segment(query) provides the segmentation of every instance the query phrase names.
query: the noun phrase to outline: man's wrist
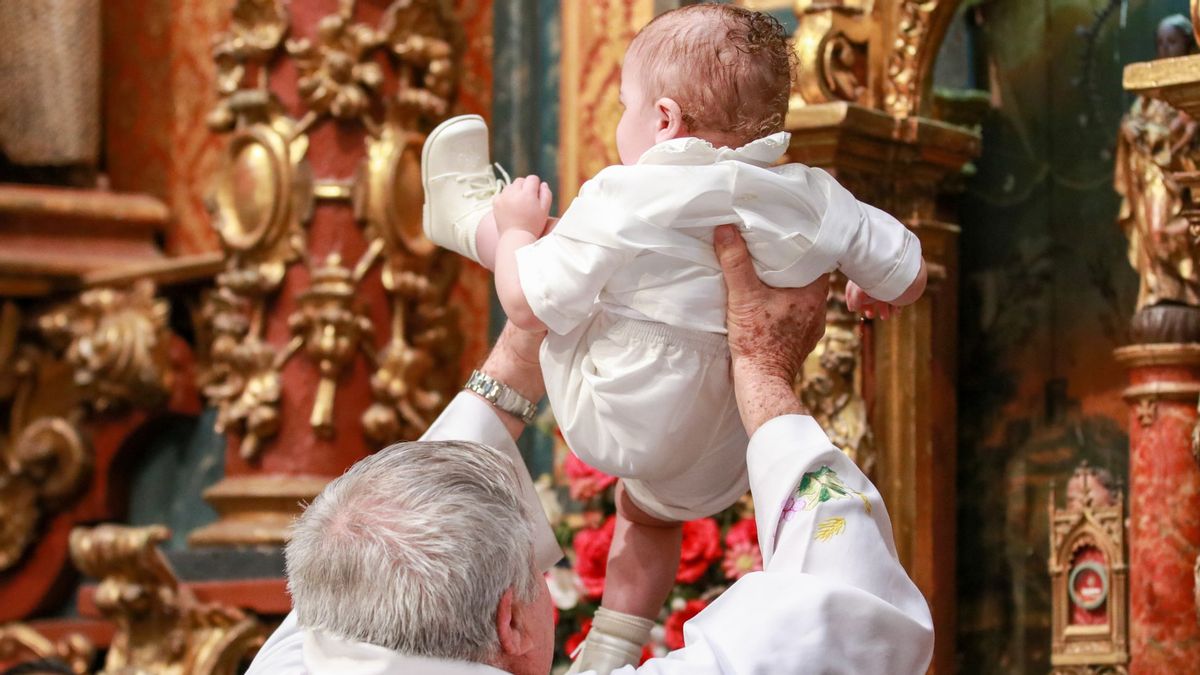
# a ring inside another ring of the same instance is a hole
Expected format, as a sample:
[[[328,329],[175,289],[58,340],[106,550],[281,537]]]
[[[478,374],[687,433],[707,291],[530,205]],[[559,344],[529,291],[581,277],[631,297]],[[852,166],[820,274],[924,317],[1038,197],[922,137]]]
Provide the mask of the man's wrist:
[[[809,411],[801,402],[795,392],[792,379],[781,373],[745,368],[739,369],[735,367],[734,374],[735,394],[744,426],[748,435],[752,436],[765,422],[780,416],[794,414],[809,415]]]

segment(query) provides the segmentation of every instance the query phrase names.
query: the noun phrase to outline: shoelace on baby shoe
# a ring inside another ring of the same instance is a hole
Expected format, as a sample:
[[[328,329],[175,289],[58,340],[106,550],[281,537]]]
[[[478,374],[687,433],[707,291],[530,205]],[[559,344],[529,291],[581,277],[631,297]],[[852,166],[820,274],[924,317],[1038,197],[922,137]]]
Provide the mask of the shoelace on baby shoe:
[[[467,184],[463,196],[470,199],[488,199],[498,194],[503,187],[511,183],[511,178],[499,163],[494,163],[494,168],[502,175],[499,179],[491,168],[483,172],[472,174],[465,174],[455,178],[458,182]]]

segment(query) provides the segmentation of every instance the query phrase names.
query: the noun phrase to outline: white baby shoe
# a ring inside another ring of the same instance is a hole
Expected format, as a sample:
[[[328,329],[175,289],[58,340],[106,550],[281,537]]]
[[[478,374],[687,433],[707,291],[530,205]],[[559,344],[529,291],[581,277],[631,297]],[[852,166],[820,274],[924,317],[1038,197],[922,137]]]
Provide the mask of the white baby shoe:
[[[491,200],[505,184],[496,177],[490,162],[488,128],[482,117],[475,115],[461,115],[442,122],[427,137],[422,154],[422,177],[425,199],[423,214],[423,227],[426,237],[435,244],[458,253],[479,263],[476,245],[476,233],[480,220],[491,208]]]
[[[638,665],[642,656],[643,646],[649,638],[653,621],[600,607],[594,616],[591,630],[572,656],[574,660],[566,675],[593,672],[597,675],[606,675],[627,665]]]

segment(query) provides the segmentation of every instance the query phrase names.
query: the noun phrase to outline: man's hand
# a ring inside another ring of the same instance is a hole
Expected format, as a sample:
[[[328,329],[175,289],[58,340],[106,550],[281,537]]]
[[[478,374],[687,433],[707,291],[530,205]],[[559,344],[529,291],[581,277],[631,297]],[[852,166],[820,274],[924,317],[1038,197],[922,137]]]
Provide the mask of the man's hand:
[[[806,358],[824,334],[826,305],[828,294],[828,274],[804,288],[778,289],[767,286],[758,278],[746,245],[734,227],[727,225],[716,228],[714,236],[716,253],[724,274],[727,290],[726,315],[734,385],[740,413],[748,434],[752,435],[766,421],[783,414],[807,414],[794,392],[793,384]]]
[[[536,176],[533,175],[516,179],[493,199],[493,213],[500,236],[514,230],[526,232],[538,238],[545,232],[552,199],[550,187]]]

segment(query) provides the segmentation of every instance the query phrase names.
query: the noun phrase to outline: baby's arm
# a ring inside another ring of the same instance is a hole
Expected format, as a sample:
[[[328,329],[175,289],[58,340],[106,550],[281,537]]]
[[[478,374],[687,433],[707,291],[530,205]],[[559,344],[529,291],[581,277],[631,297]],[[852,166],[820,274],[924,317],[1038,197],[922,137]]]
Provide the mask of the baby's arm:
[[[548,328],[534,313],[522,288],[517,265],[517,250],[536,241],[544,231],[550,208],[552,196],[548,185],[535,176],[516,179],[493,200],[493,212],[499,234],[494,263],[496,289],[501,304],[510,321],[522,329],[543,331]]]
[[[899,312],[900,308],[913,303],[922,296],[927,284],[927,266],[925,260],[922,258],[917,276],[904,292],[889,303],[875,299],[868,294],[853,281],[847,281],[845,293],[847,309],[852,312],[861,313],[868,318],[874,318],[887,319]]]
[[[838,185],[841,195],[839,211],[846,211],[852,222],[846,224],[855,232],[849,248],[839,261],[839,266],[849,280],[846,287],[846,307],[853,312],[860,312],[869,318],[889,319],[899,308],[913,303],[923,295],[927,282],[927,266],[921,254],[921,244],[915,234],[891,215],[877,208],[858,201]]]

